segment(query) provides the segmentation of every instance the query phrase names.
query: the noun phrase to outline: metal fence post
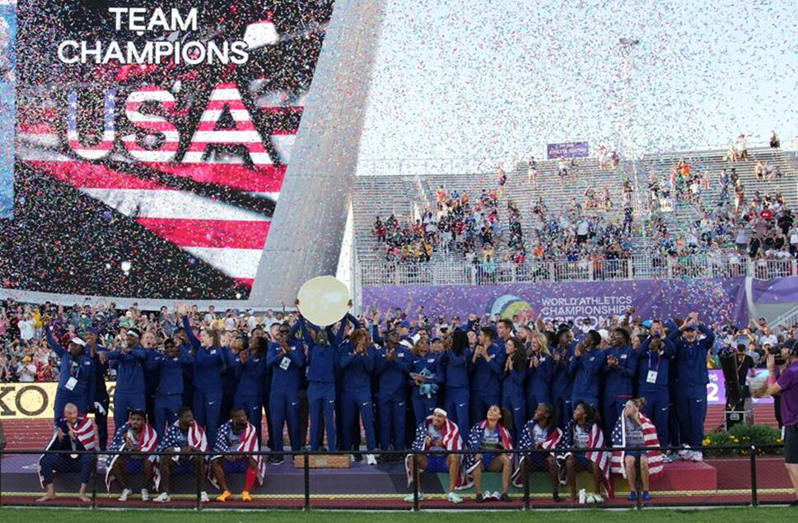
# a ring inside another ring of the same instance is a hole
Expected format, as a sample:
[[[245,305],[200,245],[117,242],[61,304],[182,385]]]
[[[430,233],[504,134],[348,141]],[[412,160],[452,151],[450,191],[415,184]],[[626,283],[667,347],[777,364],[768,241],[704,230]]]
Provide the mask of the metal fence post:
[[[413,470],[413,511],[419,511],[419,478],[417,453],[416,453],[415,449],[412,454]]]
[[[751,479],[751,492],[752,498],[751,502],[753,507],[758,507],[757,477],[756,460],[756,452],[757,454],[756,445],[751,444],[751,449],[750,459]]]
[[[196,510],[200,511],[202,507],[201,497],[202,485],[202,461],[205,457],[204,455],[200,456],[201,455],[194,454],[193,456],[195,460],[196,484]]]
[[[92,480],[92,487],[91,508],[96,510],[97,492],[97,476],[98,460],[98,456],[96,450],[94,450],[92,456],[93,461]]]
[[[525,466],[526,470],[522,470],[521,473],[524,474],[523,483],[523,494],[524,510],[530,510],[530,493],[529,478],[530,474],[526,471],[530,470],[529,466]],[[528,460],[527,465],[528,465],[529,461]]]
[[[306,450],[303,455],[304,460],[303,464],[304,474],[304,510],[309,512],[310,508],[310,476],[309,457]]]
[[[636,509],[640,511],[643,507],[642,492],[641,484],[642,486],[642,478],[641,457],[636,455],[635,460],[635,470],[636,480],[635,485],[631,486],[635,489],[636,495]]]

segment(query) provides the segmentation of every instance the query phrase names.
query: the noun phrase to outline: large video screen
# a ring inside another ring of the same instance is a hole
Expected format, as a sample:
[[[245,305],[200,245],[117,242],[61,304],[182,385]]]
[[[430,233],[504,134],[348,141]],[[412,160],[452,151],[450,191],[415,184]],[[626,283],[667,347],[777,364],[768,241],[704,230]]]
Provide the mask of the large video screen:
[[[0,287],[52,293],[166,299],[247,299],[279,196],[334,0],[188,0],[156,1],[19,0],[17,11],[16,132],[13,217],[0,220]]]

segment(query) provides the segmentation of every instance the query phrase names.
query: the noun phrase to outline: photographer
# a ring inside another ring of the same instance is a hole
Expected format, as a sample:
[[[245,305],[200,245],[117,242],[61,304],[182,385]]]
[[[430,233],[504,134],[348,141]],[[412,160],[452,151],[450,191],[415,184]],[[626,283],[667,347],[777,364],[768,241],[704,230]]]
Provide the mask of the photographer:
[[[772,395],[779,395],[781,402],[781,412],[784,424],[784,450],[785,464],[793,485],[796,497],[790,506],[798,506],[798,342],[790,340],[781,345],[781,357],[787,361],[787,367],[778,375],[777,370],[776,355],[772,353],[768,354],[767,363],[769,373],[768,382],[768,393]]]

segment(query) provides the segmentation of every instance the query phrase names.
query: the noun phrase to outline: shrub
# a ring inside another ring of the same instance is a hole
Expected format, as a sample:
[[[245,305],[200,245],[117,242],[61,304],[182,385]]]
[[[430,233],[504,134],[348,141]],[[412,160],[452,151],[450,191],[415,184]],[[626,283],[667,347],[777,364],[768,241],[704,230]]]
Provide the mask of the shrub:
[[[704,446],[768,445],[777,445],[782,443],[781,436],[781,432],[777,429],[768,426],[760,425],[749,425],[737,424],[733,428],[727,432],[721,432],[711,433],[706,436],[704,440]],[[707,450],[706,454],[710,456],[725,456],[736,455],[745,456],[749,455],[751,449]],[[762,455],[767,454],[777,454],[781,451],[779,447],[758,449],[758,454]]]

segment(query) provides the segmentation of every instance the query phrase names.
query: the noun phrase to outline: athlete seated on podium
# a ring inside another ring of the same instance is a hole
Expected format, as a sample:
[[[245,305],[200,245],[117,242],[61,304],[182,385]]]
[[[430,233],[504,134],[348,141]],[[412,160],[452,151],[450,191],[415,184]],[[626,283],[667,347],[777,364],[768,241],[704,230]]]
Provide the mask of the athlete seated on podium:
[[[528,421],[521,432],[519,449],[529,451],[554,451],[559,444],[563,434],[561,430],[554,423],[554,407],[547,403],[540,403],[536,408],[533,419]],[[557,502],[561,500],[558,493],[559,487],[558,466],[553,452],[536,452],[522,455],[518,469],[513,479],[516,486],[523,487],[523,483],[532,472],[537,471],[547,472],[551,480],[553,500]]]
[[[505,502],[511,501],[508,494],[513,468],[512,456],[504,451],[513,449],[512,439],[510,433],[502,424],[502,419],[505,419],[501,409],[498,405],[493,405],[488,409],[486,419],[474,425],[471,430],[467,444],[467,450],[474,452],[465,456],[465,464],[467,480],[473,480],[476,496],[476,502],[481,503],[492,499]],[[482,494],[482,481],[483,471],[500,472],[502,480],[502,493]]]
[[[205,454],[208,450],[207,436],[204,429],[194,420],[193,411],[188,407],[182,407],[178,413],[178,421],[168,428],[161,443],[158,447],[158,460],[160,476],[160,481],[163,486],[161,494],[153,501],[157,503],[165,503],[170,501],[171,473],[176,472],[183,472],[194,473],[196,468],[203,486],[201,493],[201,502],[206,503],[210,501],[204,485],[206,475],[205,460]],[[170,452],[175,454],[160,454]]]
[[[449,454],[445,451],[461,451],[463,447],[458,427],[455,423],[449,420],[445,410],[437,408],[417,427],[416,437],[412,446],[413,451],[441,451],[441,454],[419,454],[416,458],[420,472],[439,473],[449,472],[449,492],[446,499],[452,503],[459,503],[463,500],[454,490],[462,484],[461,470],[463,470],[461,463],[462,455],[456,454]],[[408,455],[405,461],[409,487],[412,483],[414,475],[413,471],[414,463],[412,455]],[[408,502],[413,502],[415,497],[411,494],[404,498]],[[419,492],[419,500],[423,500],[423,493]]]
[[[226,473],[245,472],[245,486],[241,496],[242,501],[251,502],[250,492],[257,481],[260,486],[263,482],[264,466],[262,456],[258,455],[259,445],[256,428],[248,421],[246,410],[241,407],[234,407],[231,412],[231,420],[220,427],[214,447],[214,455],[210,460],[213,476],[211,480],[213,484],[224,492],[217,498],[217,502],[225,502],[232,498],[226,479]]]
[[[55,494],[53,482],[55,472],[74,472],[79,470],[81,483],[77,497],[83,502],[91,502],[85,493],[92,474],[94,462],[93,455],[86,452],[96,449],[96,436],[94,424],[91,419],[79,415],[77,405],[68,402],[64,407],[63,416],[56,421],[53,437],[49,443],[39,461],[39,475],[40,483],[47,493],[35,501],[44,502],[55,499]]]
[[[111,484],[114,480],[118,481],[122,489],[119,501],[127,501],[128,497],[132,492],[129,488],[124,473],[144,473],[144,486],[141,490],[141,501],[149,501],[149,489],[152,484],[154,473],[154,463],[157,457],[153,454],[147,456],[146,453],[151,453],[157,448],[158,436],[154,428],[145,422],[146,416],[145,411],[135,410],[129,414],[128,422],[117,430],[109,450],[110,453],[106,467],[106,486],[109,492]]]

